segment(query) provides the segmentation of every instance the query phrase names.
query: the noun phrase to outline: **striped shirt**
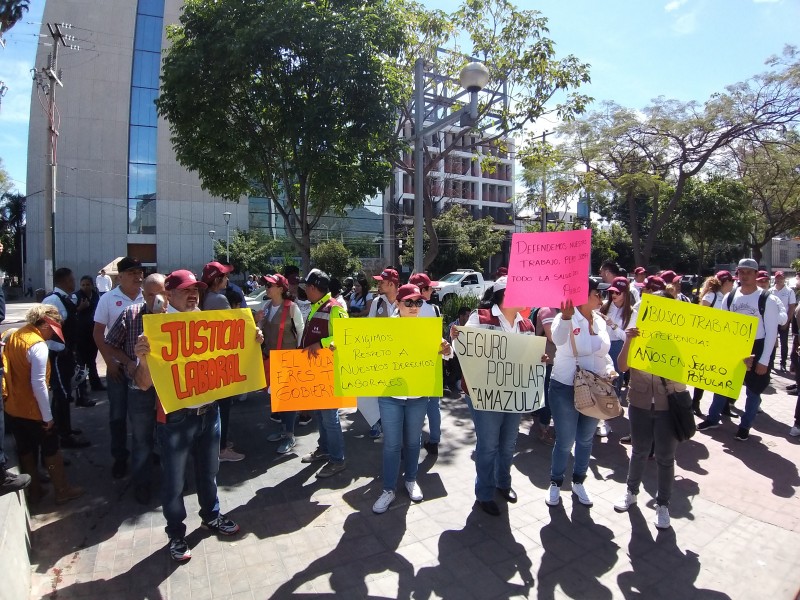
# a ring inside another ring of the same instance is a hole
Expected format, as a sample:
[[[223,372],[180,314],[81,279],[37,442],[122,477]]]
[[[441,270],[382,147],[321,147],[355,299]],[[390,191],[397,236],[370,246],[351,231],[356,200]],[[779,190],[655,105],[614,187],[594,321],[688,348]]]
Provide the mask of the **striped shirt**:
[[[120,349],[132,360],[136,359],[134,348],[139,336],[143,334],[143,321],[142,316],[147,313],[147,309],[144,303],[133,304],[125,308],[108,331],[105,338],[106,343],[113,347]]]

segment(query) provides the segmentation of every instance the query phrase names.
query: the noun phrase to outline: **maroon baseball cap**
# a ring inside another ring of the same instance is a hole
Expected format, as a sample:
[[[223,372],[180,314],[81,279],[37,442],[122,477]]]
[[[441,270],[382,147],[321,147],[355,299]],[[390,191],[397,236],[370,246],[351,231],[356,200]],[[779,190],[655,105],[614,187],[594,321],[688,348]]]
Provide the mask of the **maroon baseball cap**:
[[[196,285],[201,289],[205,289],[208,287],[206,283],[197,280],[195,276],[191,271],[185,270],[176,270],[168,275],[165,281],[165,290],[170,291],[184,289]]]
[[[725,283],[729,281],[733,281],[733,276],[729,271],[725,270],[721,270],[716,273],[715,276],[721,283]]]
[[[508,275],[508,268],[503,266],[498,268],[495,274],[495,278],[497,278]]]
[[[276,273],[276,274],[267,275],[260,277],[260,283],[267,284],[267,283],[278,286],[284,289],[284,290],[288,290],[289,286],[289,282],[287,278],[280,274]]]
[[[765,280],[769,280],[770,276],[768,272],[764,270],[759,270],[757,274],[756,280],[759,281]]]
[[[216,261],[212,261],[204,266],[201,278],[203,282],[208,283],[212,282],[215,278],[232,272],[234,268],[232,265],[224,265]]]
[[[782,271],[776,271],[774,275],[775,279],[779,277],[784,278],[785,276],[784,272]]]
[[[618,292],[620,293],[629,291],[629,283],[626,277],[617,277],[612,281],[611,286],[607,288],[609,292]]]
[[[399,285],[399,276],[397,271],[393,269],[384,269],[380,275],[373,276],[374,281],[375,280],[389,281]]]
[[[439,283],[438,281],[431,281],[428,275],[424,273],[419,273],[412,275],[409,279],[409,283],[413,284],[421,288],[426,287],[430,287]]]
[[[419,287],[413,284],[409,283],[402,286],[398,289],[397,300],[398,302],[406,300],[411,300],[422,299],[423,297],[420,292]]]
[[[636,275],[640,274],[644,274],[647,272],[645,268],[640,266],[641,267],[636,267],[634,270],[634,274]]]
[[[662,291],[666,289],[666,284],[663,278],[658,276],[648,276],[645,280],[645,288],[654,291]]]
[[[680,280],[682,277],[671,270],[668,270],[661,273],[660,278],[666,283],[673,283],[676,279]]]

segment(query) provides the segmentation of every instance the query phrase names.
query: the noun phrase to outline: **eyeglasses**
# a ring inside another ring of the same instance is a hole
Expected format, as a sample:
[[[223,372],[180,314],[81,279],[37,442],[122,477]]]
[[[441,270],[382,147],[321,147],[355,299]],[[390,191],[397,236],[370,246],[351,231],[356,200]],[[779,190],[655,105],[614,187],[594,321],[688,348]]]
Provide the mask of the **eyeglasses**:
[[[621,292],[615,291],[611,291],[608,293],[612,296],[617,296],[621,294]]]
[[[404,300],[403,302],[406,308],[416,307],[419,308],[423,306],[424,301],[420,299],[416,300]]]

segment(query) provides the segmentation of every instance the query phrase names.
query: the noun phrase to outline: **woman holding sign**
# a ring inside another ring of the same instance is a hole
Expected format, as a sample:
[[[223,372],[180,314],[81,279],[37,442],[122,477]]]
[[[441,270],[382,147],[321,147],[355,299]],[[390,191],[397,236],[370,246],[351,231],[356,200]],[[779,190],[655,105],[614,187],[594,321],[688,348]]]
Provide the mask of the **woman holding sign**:
[[[630,380],[628,394],[632,449],[627,480],[626,494],[614,504],[615,511],[624,512],[637,503],[637,498],[644,468],[652,446],[654,445],[657,468],[657,485],[655,526],[660,529],[670,528],[670,517],[668,507],[674,480],[675,453],[678,443],[669,408],[668,394],[686,390],[686,385],[659,377],[628,366],[628,354],[631,340],[639,335],[638,328],[629,328],[627,332],[627,337],[618,358],[619,369],[623,372],[630,370]],[[659,296],[670,298],[666,292],[655,292]]]
[[[584,486],[594,435],[598,420],[578,412],[574,405],[574,382],[577,363],[583,368],[602,376],[611,376],[614,372],[609,352],[611,342],[605,320],[593,312],[600,308],[602,301],[597,282],[590,279],[588,283],[589,293],[587,301],[575,308],[571,300],[561,304],[561,313],[555,317],[552,327],[552,338],[557,347],[551,379],[549,394],[551,409],[556,431],[556,442],[553,449],[551,467],[551,482],[546,503],[552,506],[560,504],[560,489],[563,483],[571,448],[575,445],[575,455],[572,478],[572,491],[582,504],[590,507],[593,503]]]
[[[402,459],[404,470],[405,487],[413,503],[423,501],[423,494],[416,481],[421,444],[421,435],[429,401],[429,397],[379,397],[378,400],[384,440],[383,449],[383,492],[373,506],[373,513],[380,514],[386,512],[396,496],[395,490]],[[417,285],[407,284],[400,287],[396,298],[398,310],[394,317],[407,318],[418,317],[424,301]],[[448,342],[443,339],[441,343],[441,352],[446,360],[452,358],[452,350]]]
[[[500,515],[500,510],[494,499],[496,492],[509,503],[517,503],[517,495],[511,485],[511,466],[519,429],[522,413],[518,412],[500,412],[476,409],[467,391],[466,399],[473,417],[477,441],[475,457],[476,473],[475,491],[476,497],[476,505],[489,514],[495,516]],[[480,308],[472,313],[465,326],[470,327],[500,330],[506,332],[535,335],[535,329],[530,320],[522,317],[519,312],[525,307],[508,307],[503,305],[508,277],[502,275],[486,293],[490,300],[481,304]],[[455,328],[451,328],[451,338],[457,338],[459,333]],[[547,356],[542,356],[542,362],[546,362]],[[464,381],[464,389],[469,390]]]

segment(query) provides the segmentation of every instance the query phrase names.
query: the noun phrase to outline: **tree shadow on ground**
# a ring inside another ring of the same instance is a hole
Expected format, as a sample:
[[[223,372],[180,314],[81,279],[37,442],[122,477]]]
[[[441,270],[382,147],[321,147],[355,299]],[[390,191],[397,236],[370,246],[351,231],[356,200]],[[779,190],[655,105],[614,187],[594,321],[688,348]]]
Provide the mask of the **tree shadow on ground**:
[[[695,582],[700,572],[701,566],[698,555],[688,549],[685,554],[677,545],[676,536],[674,529],[659,530],[654,538],[645,517],[637,505],[628,510],[632,528],[628,549],[632,570],[618,575],[617,580],[620,591],[626,600],[671,600],[677,598],[700,598],[711,600],[730,600],[729,596],[721,592],[696,587]]]

